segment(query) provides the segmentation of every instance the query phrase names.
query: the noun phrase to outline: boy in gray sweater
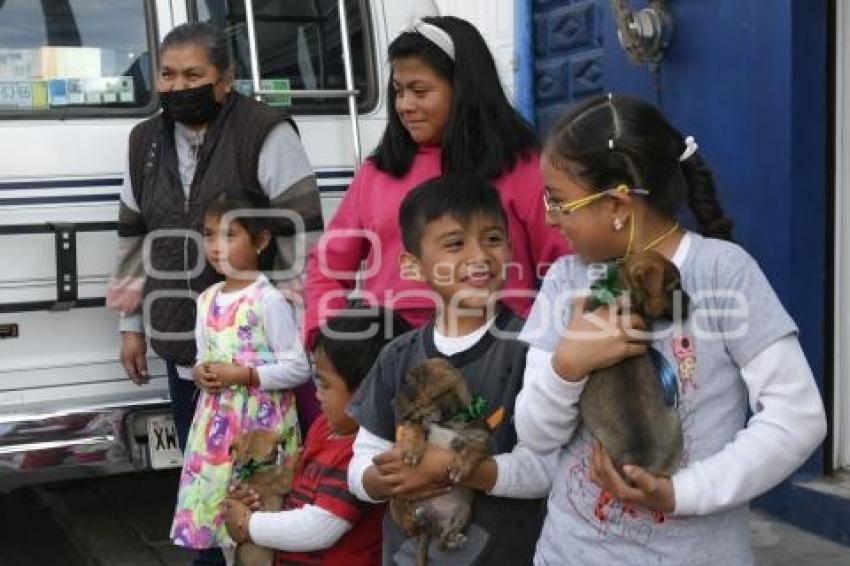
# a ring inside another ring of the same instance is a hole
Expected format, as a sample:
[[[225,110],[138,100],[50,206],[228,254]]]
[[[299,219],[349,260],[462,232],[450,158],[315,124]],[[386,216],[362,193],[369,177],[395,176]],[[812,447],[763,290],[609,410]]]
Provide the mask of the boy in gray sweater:
[[[527,347],[515,339],[524,322],[499,301],[511,250],[498,191],[480,179],[447,175],[421,184],[406,197],[401,207],[400,220],[405,249],[401,262],[404,273],[427,284],[436,303],[436,320],[395,340],[385,348],[349,406],[349,413],[360,425],[349,470],[349,488],[364,501],[381,501],[393,496],[412,496],[444,484],[451,453],[431,446],[416,468],[405,465],[393,444],[400,419],[392,403],[410,368],[429,358],[444,358],[461,371],[472,394],[486,400],[485,414],[491,430],[491,457],[461,482],[477,490],[466,546],[457,552],[440,552],[433,542],[429,554],[431,564],[530,564],[541,526],[544,496],[550,487],[554,457],[541,456],[518,446],[513,421],[515,398],[521,388]],[[412,564],[414,544],[386,513],[384,523],[384,564]]]

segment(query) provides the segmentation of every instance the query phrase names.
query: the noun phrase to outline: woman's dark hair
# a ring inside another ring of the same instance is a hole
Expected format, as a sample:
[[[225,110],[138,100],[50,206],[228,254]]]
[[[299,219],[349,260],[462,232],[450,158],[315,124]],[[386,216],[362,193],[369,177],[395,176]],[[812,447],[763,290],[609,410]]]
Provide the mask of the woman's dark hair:
[[[414,188],[402,201],[399,216],[399,221],[404,250],[419,257],[421,250],[421,241],[426,225],[446,215],[466,226],[474,216],[479,214],[489,218],[499,219],[507,230],[507,221],[498,190],[489,183],[475,175],[449,174],[428,180]]]
[[[323,352],[345,382],[349,392],[354,393],[373,365],[384,346],[398,336],[412,329],[408,322],[392,310],[381,307],[364,305],[357,302],[350,302],[348,307],[321,326],[316,342],[315,350]]]
[[[200,22],[182,24],[172,29],[164,38],[160,47],[160,54],[173,47],[181,47],[189,44],[202,47],[205,51],[211,64],[218,70],[223,79],[232,79],[234,68],[233,60],[228,37],[225,33],[209,23]]]
[[[498,75],[493,57],[478,30],[467,21],[451,16],[422,18],[424,22],[435,25],[449,34],[453,40],[456,55],[454,61],[426,37],[415,31],[405,31],[390,44],[388,51],[389,63],[408,57],[417,57],[427,64],[437,75],[451,83],[453,92],[450,112],[441,143],[442,153],[442,171],[446,173],[474,173],[493,180],[504,171],[512,169],[520,157],[528,158],[531,152],[539,148],[537,137],[532,128],[511,105],[505,94]],[[417,145],[404,127],[395,108],[392,70],[388,84],[388,123],[381,141],[371,157],[377,168],[399,178],[407,173],[417,152]]]
[[[687,202],[698,224],[699,231],[707,236],[728,240],[732,239],[733,222],[725,217],[717,196],[712,174],[698,152],[683,161],[679,160],[687,146],[682,134],[670,124],[655,107],[638,99],[619,95],[599,95],[586,100],[569,110],[553,128],[545,145],[545,154],[554,165],[575,175],[593,190],[604,191],[622,184],[650,191],[645,198],[653,208],[671,217],[677,215],[683,203]]]

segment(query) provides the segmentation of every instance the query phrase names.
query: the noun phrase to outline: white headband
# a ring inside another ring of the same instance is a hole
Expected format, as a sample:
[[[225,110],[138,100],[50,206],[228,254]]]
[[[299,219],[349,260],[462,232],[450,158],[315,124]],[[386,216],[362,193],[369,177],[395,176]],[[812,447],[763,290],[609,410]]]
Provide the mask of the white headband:
[[[455,48],[454,43],[451,37],[446,31],[439,27],[421,20],[417,20],[405,31],[418,33],[430,41],[438,47],[453,61],[455,60]]]
[[[686,148],[680,156],[678,161],[683,162],[687,160],[696,153],[699,147],[695,140],[693,136],[687,136],[684,141],[686,145]]]

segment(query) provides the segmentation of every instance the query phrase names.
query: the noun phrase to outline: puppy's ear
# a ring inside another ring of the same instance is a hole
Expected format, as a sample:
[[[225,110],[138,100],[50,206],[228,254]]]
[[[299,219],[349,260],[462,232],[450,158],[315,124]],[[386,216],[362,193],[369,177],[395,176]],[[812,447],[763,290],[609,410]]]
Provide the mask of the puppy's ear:
[[[665,284],[665,267],[663,263],[656,261],[646,261],[644,256],[636,259],[627,266],[629,283],[632,293],[633,307],[637,313],[645,315],[651,318],[657,318],[665,314],[669,306],[669,295],[666,291]]]
[[[394,409],[403,417],[407,416],[413,408],[413,404],[420,394],[420,386],[423,380],[426,371],[421,364],[410,368],[401,387],[397,393],[393,401]]]
[[[273,457],[276,458],[278,453],[279,439],[272,431],[256,431],[259,433],[255,439],[256,445],[254,449],[254,453],[266,460]]]
[[[229,447],[229,454],[234,461],[238,460],[242,454],[242,448],[241,435],[233,439]]]

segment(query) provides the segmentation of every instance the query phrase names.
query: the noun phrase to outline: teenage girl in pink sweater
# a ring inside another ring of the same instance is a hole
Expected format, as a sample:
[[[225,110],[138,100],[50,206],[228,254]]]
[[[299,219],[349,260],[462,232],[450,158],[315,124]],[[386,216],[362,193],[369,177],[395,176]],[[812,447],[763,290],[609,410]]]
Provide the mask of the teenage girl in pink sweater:
[[[449,16],[424,18],[395,39],[388,48],[391,70],[388,98],[394,102],[383,138],[371,157],[361,166],[320,242],[310,254],[305,295],[306,304],[305,329],[307,343],[311,345],[319,324],[345,305],[345,298],[355,285],[355,275],[365,259],[362,288],[366,301],[393,308],[416,327],[432,318],[435,306],[423,284],[405,278],[398,265],[402,245],[398,219],[400,203],[410,190],[422,182],[447,172],[470,172],[480,174],[498,188],[507,214],[514,263],[508,268],[504,303],[525,317],[532,301],[530,294],[552,262],[571,251],[554,228],[546,226],[542,204],[544,190],[539,165],[539,146],[534,131],[512,107],[505,96],[492,56],[479,32],[469,22]]]

